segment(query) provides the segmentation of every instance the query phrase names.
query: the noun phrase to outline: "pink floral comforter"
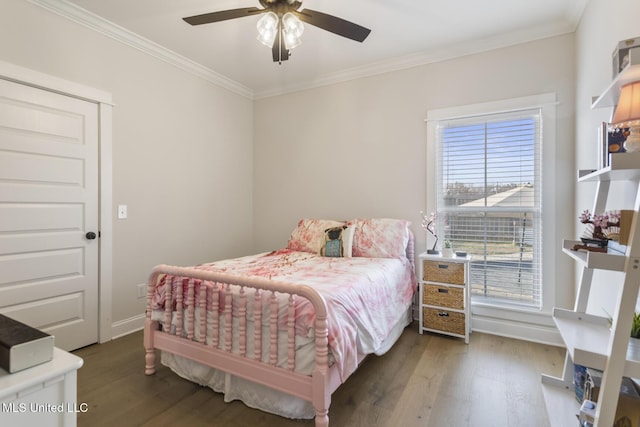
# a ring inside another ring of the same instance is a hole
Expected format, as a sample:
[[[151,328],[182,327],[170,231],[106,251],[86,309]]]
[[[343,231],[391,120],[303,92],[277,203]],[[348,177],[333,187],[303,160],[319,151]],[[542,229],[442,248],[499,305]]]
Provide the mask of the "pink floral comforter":
[[[357,367],[358,351],[365,353],[377,352],[390,331],[406,313],[411,304],[416,283],[412,265],[407,258],[366,258],[362,257],[344,258],[323,257],[310,253],[284,249],[277,251],[204,264],[194,268],[237,275],[266,277],[274,280],[312,286],[325,298],[328,311],[328,335],[329,345],[344,381]],[[308,301],[298,298],[296,302],[296,329],[298,334],[306,335],[311,331],[315,317],[312,306]],[[164,287],[157,287],[152,302],[152,309],[161,309],[164,305]]]

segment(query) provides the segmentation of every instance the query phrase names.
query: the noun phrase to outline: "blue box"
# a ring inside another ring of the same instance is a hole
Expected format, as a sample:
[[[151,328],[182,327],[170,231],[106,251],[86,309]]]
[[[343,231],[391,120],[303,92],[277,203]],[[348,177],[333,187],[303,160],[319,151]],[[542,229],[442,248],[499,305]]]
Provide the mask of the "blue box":
[[[575,394],[576,400],[580,403],[582,403],[584,399],[584,385],[586,380],[587,374],[587,367],[579,365],[574,365],[574,378]]]

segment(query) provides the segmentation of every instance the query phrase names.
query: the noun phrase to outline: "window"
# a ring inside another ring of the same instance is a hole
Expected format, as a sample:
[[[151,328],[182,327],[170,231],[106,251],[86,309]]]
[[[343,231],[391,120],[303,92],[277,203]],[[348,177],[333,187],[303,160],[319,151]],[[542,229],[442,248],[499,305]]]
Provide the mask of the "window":
[[[540,308],[542,303],[541,274],[541,217],[541,157],[542,137],[541,126],[542,116],[541,107],[504,112],[479,114],[439,120],[435,123],[436,167],[436,204],[440,240],[450,240],[455,250],[465,251],[473,257],[470,278],[472,301],[492,304],[515,305],[530,308]]]

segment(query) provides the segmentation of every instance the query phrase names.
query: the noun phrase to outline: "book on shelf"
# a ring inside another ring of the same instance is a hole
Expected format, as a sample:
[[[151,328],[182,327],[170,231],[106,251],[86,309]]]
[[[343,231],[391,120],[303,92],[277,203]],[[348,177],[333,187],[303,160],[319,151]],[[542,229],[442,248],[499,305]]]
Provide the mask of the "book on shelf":
[[[0,367],[11,373],[23,370],[42,363],[49,361],[53,358],[54,336],[51,335],[4,315],[0,314]]]

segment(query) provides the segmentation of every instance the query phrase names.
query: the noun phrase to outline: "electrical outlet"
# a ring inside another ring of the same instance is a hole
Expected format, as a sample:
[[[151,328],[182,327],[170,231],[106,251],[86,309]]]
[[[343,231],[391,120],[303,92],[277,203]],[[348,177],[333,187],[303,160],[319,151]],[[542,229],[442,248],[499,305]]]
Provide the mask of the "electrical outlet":
[[[145,298],[146,296],[146,284],[144,283],[137,285],[137,297],[138,299]]]

